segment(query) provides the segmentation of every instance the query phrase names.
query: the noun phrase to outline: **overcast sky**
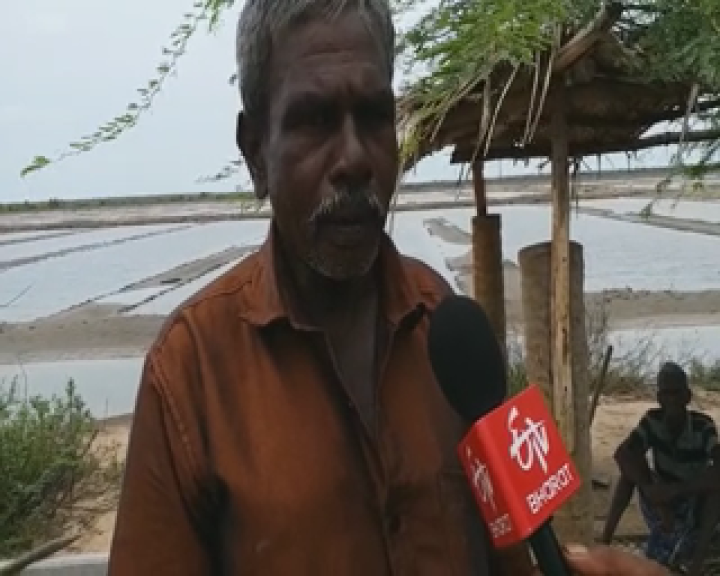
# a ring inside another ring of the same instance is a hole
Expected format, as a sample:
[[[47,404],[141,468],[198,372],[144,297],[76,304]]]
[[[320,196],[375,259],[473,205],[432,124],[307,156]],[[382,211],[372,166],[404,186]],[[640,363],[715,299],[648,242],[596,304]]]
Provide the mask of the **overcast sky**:
[[[136,127],[121,138],[21,180],[18,172],[36,155],[53,156],[75,140],[117,116],[134,98],[136,89],[144,86],[161,60],[160,49],[192,3],[172,0],[24,0],[5,3],[0,28],[0,202],[65,198],[199,192],[205,190],[231,190],[236,184],[247,185],[246,175],[218,185],[197,184],[198,177],[214,173],[236,156],[234,144],[234,119],[240,102],[236,89],[226,82],[234,68],[234,27],[239,5],[230,12],[216,34],[198,33],[191,42],[188,54],[181,60],[177,77],[170,79],[150,113]],[[423,162],[409,180],[456,178],[457,169],[449,166],[446,156],[439,155]],[[667,156],[663,152],[649,155],[653,165]],[[500,170],[506,174],[519,170],[505,163]],[[618,157],[614,166],[622,169],[628,164]]]

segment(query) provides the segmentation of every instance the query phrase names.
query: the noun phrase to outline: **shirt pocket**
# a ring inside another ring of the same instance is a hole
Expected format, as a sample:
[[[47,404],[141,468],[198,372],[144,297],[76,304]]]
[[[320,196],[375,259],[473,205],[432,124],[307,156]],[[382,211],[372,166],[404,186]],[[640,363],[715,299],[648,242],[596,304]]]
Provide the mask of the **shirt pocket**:
[[[439,473],[438,482],[442,521],[446,539],[449,562],[455,576],[484,576],[489,574],[489,542],[486,530],[463,471],[458,468],[448,468]]]

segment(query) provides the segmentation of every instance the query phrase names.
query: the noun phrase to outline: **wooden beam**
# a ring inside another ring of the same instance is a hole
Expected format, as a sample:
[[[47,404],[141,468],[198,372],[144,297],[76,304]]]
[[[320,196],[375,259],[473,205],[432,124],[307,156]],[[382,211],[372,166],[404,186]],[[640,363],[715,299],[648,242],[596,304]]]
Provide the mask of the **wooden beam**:
[[[594,45],[621,17],[623,9],[621,2],[612,1],[604,4],[591,22],[581,30],[559,50],[553,64],[553,72],[559,72],[565,71],[586,54],[587,54]]]
[[[551,293],[550,312],[552,341],[551,352],[551,364],[553,403],[553,411],[560,431],[570,453],[575,449],[575,419],[574,400],[571,319],[570,242],[570,214],[571,208],[568,151],[568,135],[566,115],[566,88],[563,76],[554,81],[550,96],[552,113],[552,153],[551,157],[552,177]]]
[[[579,124],[595,129],[611,126],[623,127],[627,130],[646,129],[656,123],[682,120],[687,113],[687,88],[669,96],[670,89],[664,91],[668,97],[658,98],[658,90],[650,87],[624,86],[611,81],[596,79],[588,84],[574,85],[568,89],[569,125],[575,126]],[[449,145],[468,147],[474,151],[477,147],[478,129],[482,114],[482,107],[477,104],[471,106],[461,103],[447,113],[443,120],[441,129],[436,134],[434,145],[439,148]],[[528,90],[509,93],[498,116],[493,133],[491,148],[503,148],[503,142],[511,138],[520,141],[523,135],[526,123]],[[629,107],[622,103],[637,99],[653,100],[656,104],[652,109]],[[720,107],[720,100],[699,103],[694,112],[717,111]],[[594,112],[583,113],[583,102],[603,102],[608,109]],[[550,120],[550,113],[546,106],[541,116],[540,127],[548,127]]]
[[[720,139],[720,129],[691,132],[684,137],[681,132],[668,132],[642,138],[625,141],[616,141],[609,144],[590,144],[574,145],[570,143],[568,148],[570,157],[578,157],[603,154],[634,152],[656,147],[674,145],[681,142],[694,143],[710,142]],[[503,148],[491,148],[485,160],[514,159],[549,158],[552,153],[551,144],[537,142],[522,148],[518,146]],[[467,163],[465,147],[457,150],[451,155],[451,163]]]

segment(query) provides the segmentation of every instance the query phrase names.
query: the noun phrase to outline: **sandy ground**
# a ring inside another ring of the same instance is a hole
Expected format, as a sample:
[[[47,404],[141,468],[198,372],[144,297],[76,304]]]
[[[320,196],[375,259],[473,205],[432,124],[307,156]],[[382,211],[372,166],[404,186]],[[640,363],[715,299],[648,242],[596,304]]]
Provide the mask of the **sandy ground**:
[[[647,409],[653,405],[649,402],[626,399],[611,398],[603,400],[598,409],[592,430],[595,478],[612,485],[616,478],[616,470],[612,457],[613,451]],[[103,552],[109,549],[114,526],[115,512],[110,512],[99,517],[95,524],[93,533],[86,534],[69,552]],[[130,417],[115,418],[105,425],[101,441],[117,443],[122,454],[126,451],[131,421]],[[635,500],[622,520],[618,529],[617,537],[636,537],[646,533]],[[612,492],[611,489],[595,489],[595,499],[596,534],[600,534]],[[695,408],[705,411],[720,422],[720,397],[707,393],[698,393],[695,403]]]
[[[97,517],[91,531],[83,534],[79,540],[62,553],[84,553],[105,552],[109,550],[114,528],[116,514],[114,510]],[[97,441],[103,447],[117,448],[116,456],[123,461],[127,450],[129,434],[133,418],[129,415],[110,419],[102,423],[102,429]]]
[[[604,398],[598,409],[592,429],[592,439],[595,478],[610,482],[613,487],[617,476],[616,469],[613,459],[613,453],[618,444],[630,431],[647,409],[656,406],[652,403],[624,398]],[[636,498],[634,498],[630,508],[621,521],[616,534],[617,537],[642,535],[647,532],[639,512]],[[693,408],[704,412],[713,417],[716,422],[720,423],[720,394],[696,390]],[[611,489],[595,491],[596,535],[600,535],[612,493]]]

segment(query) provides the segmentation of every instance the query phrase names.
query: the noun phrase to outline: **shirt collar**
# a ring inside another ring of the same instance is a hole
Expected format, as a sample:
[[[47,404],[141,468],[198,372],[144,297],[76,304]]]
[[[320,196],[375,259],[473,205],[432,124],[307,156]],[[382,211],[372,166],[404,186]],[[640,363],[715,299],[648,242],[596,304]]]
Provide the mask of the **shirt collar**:
[[[249,288],[247,303],[240,314],[243,319],[259,327],[268,325],[277,320],[286,319],[299,328],[302,325],[287,304],[278,283],[278,267],[281,256],[279,252],[280,247],[274,225],[271,223],[266,239],[256,255],[256,267]],[[380,267],[380,304],[382,313],[391,324],[397,327],[409,317],[413,317],[426,308],[427,304],[419,287],[411,279],[401,256],[391,238],[384,232],[381,242],[377,263]]]

